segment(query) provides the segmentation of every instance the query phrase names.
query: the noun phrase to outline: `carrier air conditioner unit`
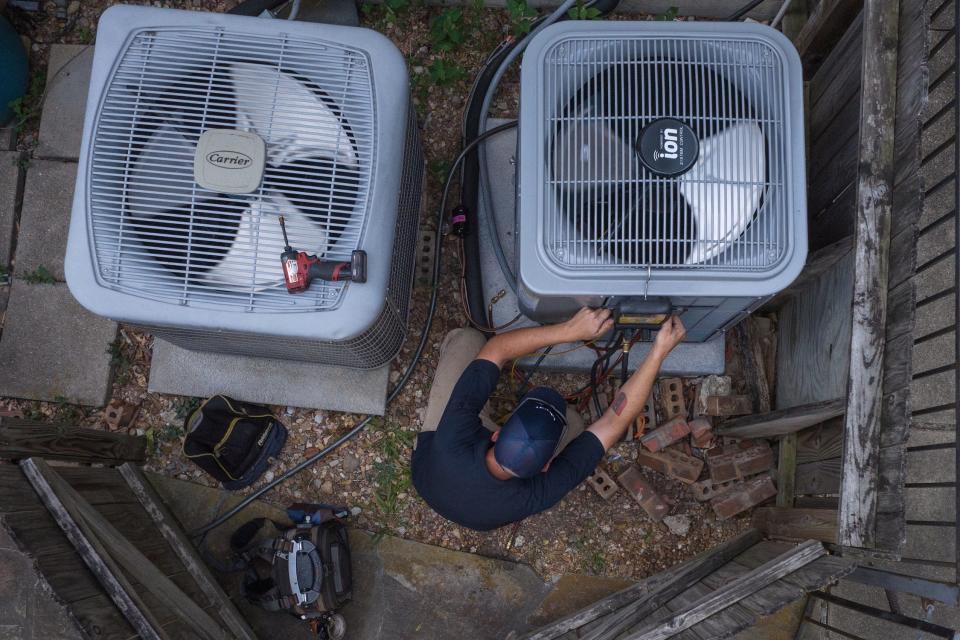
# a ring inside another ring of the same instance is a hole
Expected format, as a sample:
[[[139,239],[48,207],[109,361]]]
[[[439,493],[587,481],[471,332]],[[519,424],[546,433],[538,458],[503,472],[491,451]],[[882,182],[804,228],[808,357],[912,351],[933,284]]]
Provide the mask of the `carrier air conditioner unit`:
[[[703,341],[730,326],[792,281],[804,266],[807,245],[801,64],[795,49],[781,34],[765,26],[741,23],[573,22],[555,24],[534,37],[524,55],[521,79],[517,233],[521,308],[531,318],[543,321],[560,320],[582,304],[596,305],[624,300],[668,300],[684,319],[690,341]]]
[[[387,362],[398,352],[405,335],[414,264],[423,164],[402,54],[384,37],[367,29],[186,11],[120,6],[107,9],[99,24],[66,259],[67,282],[78,301],[96,314],[147,328],[157,336],[188,349],[374,368]],[[283,215],[292,246],[324,259],[349,262],[355,249],[367,253],[366,283],[314,281],[306,292],[291,295],[285,288],[280,258],[285,246],[277,217]]]

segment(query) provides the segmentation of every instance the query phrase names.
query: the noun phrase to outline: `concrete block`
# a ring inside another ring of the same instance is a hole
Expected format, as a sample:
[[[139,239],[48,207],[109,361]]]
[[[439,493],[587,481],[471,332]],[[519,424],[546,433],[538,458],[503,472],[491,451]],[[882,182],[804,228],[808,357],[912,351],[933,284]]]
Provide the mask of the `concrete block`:
[[[79,155],[87,95],[94,50],[94,46],[56,44],[51,46],[46,81],[46,95],[42,113],[36,157],[45,158],[77,159]]]
[[[718,483],[707,477],[706,479],[696,482],[690,485],[694,498],[700,502],[706,502],[726,492],[729,488],[733,486],[734,482]]]
[[[603,469],[597,468],[587,478],[588,484],[605,500],[609,501],[611,497],[617,493],[618,487],[611,477]]]
[[[690,432],[690,427],[686,420],[683,416],[678,415],[668,421],[656,429],[644,435],[640,440],[642,445],[648,450],[652,452],[656,452],[661,450],[687,436]]]
[[[6,268],[10,263],[12,256],[13,236],[16,217],[16,205],[19,193],[19,163],[20,153],[13,151],[0,151],[0,266]]]
[[[41,160],[33,160],[27,170],[16,255],[15,273],[19,278],[33,272],[42,265],[59,281],[65,281],[64,260],[77,167],[77,163]]]
[[[711,500],[711,506],[719,519],[727,519],[753,507],[775,496],[777,491],[769,475],[764,475],[744,482],[735,484],[719,496]]]
[[[652,469],[663,475],[687,484],[696,483],[703,469],[704,462],[696,457],[690,456],[674,449],[667,449],[657,452],[650,452],[641,448],[638,453],[637,462],[641,465]]]
[[[748,415],[753,413],[753,407],[751,399],[747,396],[741,395],[733,395],[729,396],[710,396],[706,398],[704,415],[713,416],[727,416]]]
[[[683,384],[681,378],[664,378],[659,381],[660,398],[665,420],[669,420],[679,415],[686,415],[684,399]]]
[[[701,449],[707,449],[711,447],[713,440],[712,424],[709,418],[700,417],[693,420],[689,423],[691,431],[691,438],[694,446]]]
[[[738,444],[726,447],[710,453],[707,457],[707,464],[711,478],[716,483],[720,483],[743,479],[771,469],[775,463],[771,447],[765,442],[744,441]]]
[[[669,510],[669,506],[653,487],[643,476],[639,468],[635,465],[631,465],[627,470],[618,477],[618,481],[639,504],[654,522],[660,522]]]
[[[367,370],[263,358],[190,351],[155,338],[148,387],[149,392],[201,397],[222,393],[237,399],[255,403],[340,411],[354,413],[384,415],[386,408],[386,396],[389,379],[389,365],[377,369]]]
[[[110,390],[111,369],[108,348],[116,337],[118,324],[88,312],[75,301],[65,284],[30,284],[14,278],[0,343],[0,396],[52,401],[64,398],[69,402],[97,406],[104,405]]]
[[[732,394],[732,379],[728,376],[724,376],[711,375],[703,378],[697,387],[697,391],[696,395],[697,399],[694,408],[694,415],[704,415],[706,411],[706,399],[710,396],[724,396]]]

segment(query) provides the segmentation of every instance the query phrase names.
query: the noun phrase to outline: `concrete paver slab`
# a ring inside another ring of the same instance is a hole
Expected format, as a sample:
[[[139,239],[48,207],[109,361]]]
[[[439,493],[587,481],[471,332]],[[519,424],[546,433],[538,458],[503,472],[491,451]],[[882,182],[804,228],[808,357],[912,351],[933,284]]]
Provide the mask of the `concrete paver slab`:
[[[44,160],[33,160],[27,170],[16,255],[15,274],[20,277],[32,272],[42,265],[59,281],[65,281],[64,261],[77,167],[76,163]]]
[[[12,244],[16,211],[16,204],[18,196],[19,164],[20,153],[14,151],[0,151],[0,267],[7,267],[11,259]]]
[[[80,640],[83,636],[72,620],[66,608],[56,599],[32,558],[20,550],[8,533],[0,525],[0,637],[21,640],[46,640],[52,638],[64,640]]]
[[[148,388],[149,392],[202,397],[222,393],[248,402],[381,415],[385,412],[385,401],[389,379],[389,365],[374,370],[365,370],[263,358],[190,351],[159,339],[154,339]]]
[[[51,158],[77,159],[79,155],[87,94],[92,64],[94,47],[87,45],[70,45],[56,44],[51,47],[47,73],[47,89],[42,113],[36,157]]]
[[[97,406],[105,404],[110,388],[110,357],[107,351],[117,332],[117,323],[89,313],[75,301],[65,284],[30,284],[14,278],[0,342],[0,396],[52,401],[65,398],[68,402]]]

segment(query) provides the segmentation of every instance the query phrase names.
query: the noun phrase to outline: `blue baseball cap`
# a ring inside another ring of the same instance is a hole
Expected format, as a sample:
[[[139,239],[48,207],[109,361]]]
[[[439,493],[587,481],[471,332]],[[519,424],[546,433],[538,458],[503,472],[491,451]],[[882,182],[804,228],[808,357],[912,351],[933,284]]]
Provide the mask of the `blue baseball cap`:
[[[539,473],[555,454],[567,427],[565,399],[556,391],[546,387],[536,387],[525,395],[501,429],[494,447],[494,457],[499,465],[520,478],[530,478]]]

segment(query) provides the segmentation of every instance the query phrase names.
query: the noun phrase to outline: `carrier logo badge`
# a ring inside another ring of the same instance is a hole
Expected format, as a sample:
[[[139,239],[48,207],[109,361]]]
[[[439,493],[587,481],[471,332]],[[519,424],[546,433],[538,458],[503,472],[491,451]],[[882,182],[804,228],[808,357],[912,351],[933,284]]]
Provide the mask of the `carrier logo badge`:
[[[252,158],[245,154],[237,151],[225,150],[212,151],[206,155],[206,160],[211,164],[220,168],[231,169],[243,169],[249,167],[253,162]]]

